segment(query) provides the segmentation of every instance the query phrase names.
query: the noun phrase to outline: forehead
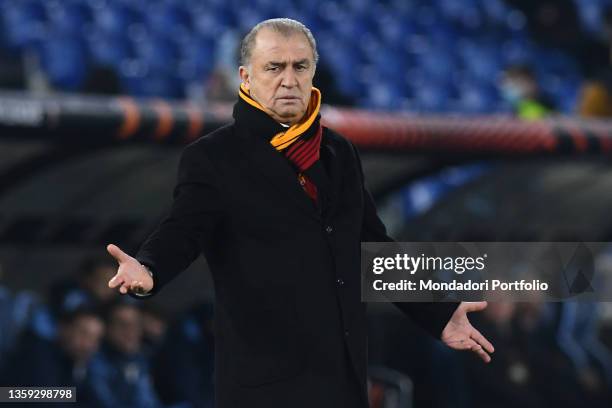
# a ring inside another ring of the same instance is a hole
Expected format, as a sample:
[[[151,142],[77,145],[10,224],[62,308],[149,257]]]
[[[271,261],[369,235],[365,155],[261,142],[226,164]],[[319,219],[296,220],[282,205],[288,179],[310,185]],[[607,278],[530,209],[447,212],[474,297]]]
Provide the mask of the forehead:
[[[138,316],[138,311],[136,308],[126,305],[127,306],[122,306],[115,308],[115,309],[112,313],[112,319],[122,320],[123,319],[131,319]]]
[[[74,324],[81,329],[97,329],[103,327],[103,322],[100,317],[85,315],[77,318]]]
[[[263,62],[271,61],[286,62],[305,59],[312,60],[313,54],[309,41],[303,33],[298,32],[289,34],[288,36],[270,29],[265,28],[257,33],[255,44],[252,51],[251,58],[258,61]]]

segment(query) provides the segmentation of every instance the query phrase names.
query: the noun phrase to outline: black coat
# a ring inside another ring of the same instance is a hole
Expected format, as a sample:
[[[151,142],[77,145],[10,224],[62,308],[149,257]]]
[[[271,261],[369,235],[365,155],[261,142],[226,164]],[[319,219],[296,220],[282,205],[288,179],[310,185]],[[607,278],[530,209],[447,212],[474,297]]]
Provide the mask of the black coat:
[[[316,182],[326,198],[321,212],[303,191],[289,162],[264,139],[239,122],[234,122],[203,137],[186,147],[182,155],[171,213],[145,242],[135,258],[153,270],[156,292],[203,253],[208,261],[215,287],[215,389],[217,406],[223,408],[329,408],[367,406],[366,387],[367,363],[366,304],[360,301],[360,241],[390,241],[377,214],[371,197],[365,188],[360,159],[353,145],[332,130],[324,128],[319,165],[324,177]],[[457,305],[405,303],[397,305],[437,337]]]

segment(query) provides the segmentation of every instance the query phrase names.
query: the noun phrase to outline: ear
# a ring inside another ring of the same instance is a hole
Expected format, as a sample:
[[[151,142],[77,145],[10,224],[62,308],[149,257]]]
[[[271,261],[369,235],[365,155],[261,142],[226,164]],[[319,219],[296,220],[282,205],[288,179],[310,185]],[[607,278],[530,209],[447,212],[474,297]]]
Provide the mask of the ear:
[[[248,90],[249,89],[250,81],[250,77],[248,69],[246,66],[240,66],[239,69],[239,74],[242,82],[245,86]]]

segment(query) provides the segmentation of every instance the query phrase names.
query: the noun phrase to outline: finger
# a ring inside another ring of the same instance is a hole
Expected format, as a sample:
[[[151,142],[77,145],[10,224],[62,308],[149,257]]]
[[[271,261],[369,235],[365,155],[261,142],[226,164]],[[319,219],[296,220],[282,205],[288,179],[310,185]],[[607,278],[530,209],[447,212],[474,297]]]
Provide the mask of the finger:
[[[113,244],[109,244],[108,246],[107,244],[107,249],[108,253],[114,257],[119,263],[126,261],[130,258],[129,255],[124,252],[117,246]]]
[[[494,347],[477,329],[473,329],[472,333],[471,333],[470,337],[479,344],[489,353],[493,353],[494,351]]]
[[[121,284],[125,283],[124,282],[124,280],[122,277],[118,272],[114,277],[109,280],[108,284],[109,288],[115,288]]]
[[[463,302],[465,306],[465,308],[464,306],[466,312],[474,312],[484,310],[487,306],[488,305],[486,301],[481,301],[479,302]]]
[[[129,290],[129,286],[124,282],[119,289],[119,292],[122,294],[127,294]]]
[[[487,352],[481,346],[477,344],[478,345],[473,346],[471,350],[477,354],[485,363],[489,363],[491,360],[491,358]]]

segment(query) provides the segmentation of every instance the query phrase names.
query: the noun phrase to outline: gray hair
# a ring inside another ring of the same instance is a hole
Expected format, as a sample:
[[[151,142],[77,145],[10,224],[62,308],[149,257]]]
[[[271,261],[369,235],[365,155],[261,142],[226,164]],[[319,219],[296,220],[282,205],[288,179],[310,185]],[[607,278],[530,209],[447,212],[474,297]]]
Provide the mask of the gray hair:
[[[316,67],[319,57],[316,46],[316,41],[310,30],[302,23],[296,20],[285,18],[275,18],[263,21],[254,26],[249,33],[246,34],[241,43],[240,56],[240,62],[244,67],[250,63],[251,54],[255,44],[256,37],[259,31],[264,28],[269,28],[287,37],[293,34],[300,33],[306,36],[313,53],[314,63]]]

